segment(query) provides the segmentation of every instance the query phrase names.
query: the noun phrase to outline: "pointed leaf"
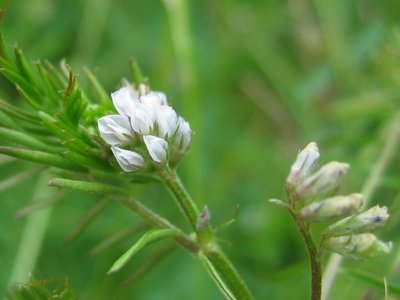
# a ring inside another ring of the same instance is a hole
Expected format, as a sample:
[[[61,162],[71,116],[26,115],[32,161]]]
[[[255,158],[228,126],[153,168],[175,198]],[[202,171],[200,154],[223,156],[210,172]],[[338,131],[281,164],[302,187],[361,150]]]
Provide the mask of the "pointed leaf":
[[[147,245],[153,242],[169,237],[176,235],[177,231],[174,229],[156,229],[149,231],[145,234],[127,251],[114,263],[108,272],[108,274],[113,273],[118,271],[127,264],[130,259],[140,250]]]
[[[122,229],[118,231],[101,242],[91,249],[90,253],[91,255],[95,255],[104,250],[114,245],[125,238],[134,234],[148,227],[147,224],[140,222],[128,227]]]
[[[92,85],[97,97],[98,97],[101,102],[111,102],[110,98],[108,94],[99,81],[96,77],[91,71],[91,70],[86,67],[84,67],[84,70],[91,84]]]
[[[85,181],[73,180],[61,178],[54,178],[49,181],[49,186],[53,186],[73,190],[84,192],[100,194],[106,194],[123,196],[127,196],[127,192],[121,188],[111,185],[99,183]]]
[[[54,149],[53,149],[46,144],[42,142],[34,137],[23,132],[10,129],[2,127],[0,127],[0,138],[25,146],[26,146],[39,150],[47,152],[54,152]]]
[[[52,154],[44,152],[25,149],[13,147],[0,146],[0,153],[22,159],[30,161],[60,168],[75,171],[84,172],[88,170],[78,165],[73,162],[66,159],[56,154]]]

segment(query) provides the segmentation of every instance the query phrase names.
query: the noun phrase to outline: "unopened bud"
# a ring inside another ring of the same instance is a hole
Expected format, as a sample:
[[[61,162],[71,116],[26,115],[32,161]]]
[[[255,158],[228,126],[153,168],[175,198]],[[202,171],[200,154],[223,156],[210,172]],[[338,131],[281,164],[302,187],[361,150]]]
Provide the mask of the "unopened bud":
[[[337,236],[353,234],[369,232],[372,232],[384,226],[389,216],[387,211],[387,207],[378,205],[373,207],[366,211],[356,215],[348,217],[333,224],[326,229],[326,234],[332,236]]]
[[[212,237],[212,231],[210,225],[210,219],[211,217],[210,212],[207,206],[205,206],[200,215],[198,218],[196,225],[196,229],[198,236],[199,241],[203,244],[207,244],[211,241]]]
[[[327,240],[324,245],[328,250],[353,259],[361,259],[377,257],[384,254],[388,254],[393,246],[391,242],[386,243],[381,241],[376,238],[376,236],[370,233],[365,233],[363,234],[351,235],[347,236],[333,237]]]
[[[363,199],[363,194],[352,194],[347,196],[337,196],[325,199],[325,200],[314,202],[307,206],[301,209],[299,215],[303,220],[312,221],[324,220],[329,219],[347,216],[356,212],[360,209]]]
[[[319,151],[316,142],[311,142],[301,151],[299,153],[295,161],[291,167],[291,169],[287,179],[287,185],[293,185],[300,180],[310,174],[313,168],[317,162],[319,157]]]
[[[326,195],[337,189],[343,176],[347,171],[349,167],[349,164],[333,161],[322,166],[318,171],[311,175],[307,177],[300,183],[296,187],[294,192],[296,199],[303,199],[315,196],[321,196]]]

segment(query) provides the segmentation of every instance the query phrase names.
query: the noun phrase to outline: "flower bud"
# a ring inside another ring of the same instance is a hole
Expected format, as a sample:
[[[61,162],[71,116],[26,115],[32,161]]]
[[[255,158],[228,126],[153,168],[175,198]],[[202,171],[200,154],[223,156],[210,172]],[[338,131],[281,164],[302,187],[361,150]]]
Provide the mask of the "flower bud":
[[[150,135],[146,135],[142,137],[145,144],[149,154],[153,160],[157,163],[161,164],[165,162],[167,159],[167,155],[168,143],[162,138]]]
[[[130,123],[128,117],[121,115],[109,115],[103,117],[98,120],[98,124],[99,132],[104,141],[110,145],[116,145],[128,142],[132,140],[134,136],[134,134],[131,129]]]
[[[330,193],[338,188],[341,179],[348,169],[350,165],[343,163],[333,161],[322,166],[318,171],[302,180],[295,188],[295,199],[303,199],[316,196],[322,196]]]
[[[297,182],[305,177],[310,174],[313,168],[317,162],[319,157],[319,151],[316,142],[311,142],[301,151],[299,153],[295,161],[291,167],[291,169],[287,179],[287,184],[293,185]]]
[[[383,254],[388,254],[393,246],[391,242],[386,243],[381,241],[376,238],[376,236],[370,233],[365,233],[363,234],[352,235],[346,236],[334,237],[330,238],[325,242],[324,246],[329,250],[350,258],[355,259],[363,259],[368,258],[377,257]]]
[[[330,236],[337,236],[353,234],[369,232],[372,232],[384,226],[389,216],[387,212],[387,207],[381,207],[378,205],[373,207],[366,211],[356,215],[348,217],[333,224],[326,229],[326,234]]]
[[[301,209],[299,215],[303,220],[312,221],[324,220],[329,219],[347,216],[356,212],[360,209],[363,201],[363,194],[352,194],[347,196],[337,196],[325,199],[325,200],[314,202],[307,206]]]
[[[128,150],[123,149],[115,146],[114,145],[111,149],[118,163],[122,169],[126,172],[131,172],[139,170],[145,167],[145,162],[143,157],[138,153]]]

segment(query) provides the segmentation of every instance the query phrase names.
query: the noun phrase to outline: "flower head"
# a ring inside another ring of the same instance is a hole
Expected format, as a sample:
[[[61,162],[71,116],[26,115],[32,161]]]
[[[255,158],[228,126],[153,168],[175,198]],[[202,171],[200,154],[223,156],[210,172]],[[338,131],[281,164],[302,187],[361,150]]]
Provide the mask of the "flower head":
[[[171,106],[169,106],[165,94],[158,92],[152,91],[144,84],[140,85],[137,91],[131,85],[127,84],[125,86],[111,94],[112,101],[115,108],[119,114],[104,116],[98,120],[98,127],[100,135],[106,143],[112,146],[112,151],[118,163],[124,171],[130,172],[142,169],[152,165],[154,168],[158,165],[162,165],[168,162],[173,166],[178,162],[187,151],[191,137],[191,130],[189,125],[183,118],[179,116]],[[151,164],[146,164],[146,160],[150,160]]]

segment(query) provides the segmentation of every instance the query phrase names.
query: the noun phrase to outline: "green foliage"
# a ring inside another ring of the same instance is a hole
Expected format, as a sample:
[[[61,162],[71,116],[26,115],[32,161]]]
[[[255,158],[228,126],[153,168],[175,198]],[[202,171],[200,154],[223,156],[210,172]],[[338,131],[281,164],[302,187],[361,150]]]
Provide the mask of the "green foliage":
[[[39,300],[48,299],[75,300],[76,296],[71,288],[69,278],[53,278],[42,280],[38,280],[32,277],[31,277],[28,283],[24,284],[17,284],[7,292],[6,300]]]
[[[134,55],[154,88],[166,92],[173,104],[192,125],[195,133],[191,150],[180,166],[183,181],[200,205],[207,203],[211,212],[213,225],[223,224],[240,207],[236,221],[219,233],[222,244],[258,299],[306,299],[309,293],[308,270],[306,251],[291,221],[284,211],[268,203],[265,198],[284,198],[282,187],[294,154],[311,139],[317,141],[327,161],[334,158],[351,164],[347,182],[340,192],[366,191],[370,207],[380,202],[389,207],[392,219],[382,232],[382,238],[399,243],[399,164],[398,139],[390,128],[399,110],[399,12],[397,1],[259,1],[190,1],[186,3],[187,24],[183,31],[177,18],[173,23],[162,1],[82,1],[12,0],[0,28],[6,39],[0,48],[0,63],[4,75],[18,83],[18,88],[3,79],[0,83],[0,122],[3,133],[0,142],[2,147],[49,155],[65,164],[81,170],[78,174],[59,165],[51,169],[52,177],[107,184],[123,188],[154,210],[186,229],[186,223],[156,180],[150,174],[122,176],[110,153],[96,135],[96,118],[113,111],[109,97],[129,71],[128,58]],[[82,195],[72,191],[56,203],[36,267],[43,278],[66,275],[70,277],[77,294],[81,299],[164,299],[168,297],[186,299],[220,299],[219,294],[198,262],[179,250],[166,257],[132,285],[120,287],[121,279],[139,270],[142,263],[154,255],[149,248],[137,255],[130,265],[114,276],[103,277],[111,262],[130,246],[129,242],[139,231],[125,229],[140,223],[139,219],[119,206],[109,205],[81,230],[75,241],[66,247],[62,243],[66,235],[99,200],[99,194]],[[0,273],[0,291],[6,290],[25,219],[14,219],[15,212],[31,205],[29,201],[36,175],[20,176],[36,165],[0,157],[0,178],[7,188],[1,189],[0,238],[2,262]],[[333,286],[330,299],[384,298],[381,287],[340,272]],[[398,255],[395,251],[387,258],[359,263],[344,261],[345,267],[387,278],[388,288],[398,282],[399,274],[395,267]],[[123,235],[91,260],[87,254],[97,244],[124,231]],[[71,81],[68,67],[59,68],[58,63],[65,57],[75,75]],[[380,164],[382,153],[389,143],[393,143],[389,158]],[[177,33],[190,35],[181,37],[181,46],[175,44]],[[31,138],[28,146],[25,138],[12,136],[16,132]],[[133,182],[151,182],[150,186],[129,185]],[[17,41],[25,53],[10,47]],[[42,198],[41,206],[54,202]]]

